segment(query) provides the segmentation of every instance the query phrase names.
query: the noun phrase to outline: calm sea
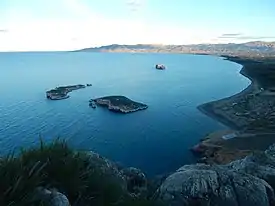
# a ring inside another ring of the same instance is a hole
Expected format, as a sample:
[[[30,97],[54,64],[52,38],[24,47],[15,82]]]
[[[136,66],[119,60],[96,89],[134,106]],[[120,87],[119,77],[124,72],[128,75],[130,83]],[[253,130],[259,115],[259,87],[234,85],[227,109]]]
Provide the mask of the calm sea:
[[[150,175],[160,174],[172,171],[185,164],[196,161],[188,149],[197,143],[206,134],[212,131],[224,128],[224,126],[199,112],[196,107],[200,104],[233,95],[248,86],[249,80],[239,74],[241,66],[218,57],[175,54],[129,54],[107,53],[71,53],[62,52],[58,53],[0,53],[0,154],[6,154],[21,147],[28,147],[37,144],[40,134],[46,142],[58,137],[66,138],[72,147],[82,150],[93,150],[105,156],[126,166],[132,166],[140,168]],[[103,108],[92,109],[88,105],[89,99],[106,95],[123,95],[140,102],[148,104],[149,108],[146,110],[125,115],[113,113]],[[50,101],[45,98],[45,91],[54,87],[64,85],[81,84],[92,83],[94,86],[79,90],[71,93],[69,99],[58,101]],[[166,64],[167,70],[160,71],[153,68],[156,63]]]

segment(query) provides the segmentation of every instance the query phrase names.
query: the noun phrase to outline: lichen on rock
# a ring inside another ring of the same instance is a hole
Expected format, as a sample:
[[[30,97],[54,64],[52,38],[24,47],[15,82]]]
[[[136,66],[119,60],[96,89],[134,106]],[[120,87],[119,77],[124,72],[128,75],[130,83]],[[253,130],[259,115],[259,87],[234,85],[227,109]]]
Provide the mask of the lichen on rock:
[[[275,182],[275,147],[273,144],[269,149],[262,153],[251,155],[241,160],[238,160],[226,165],[208,165],[204,164],[186,165],[180,168],[174,173],[167,177],[156,192],[155,197],[168,203],[168,205],[178,206],[187,205],[203,205],[216,206],[220,205],[227,206],[244,206],[248,205],[253,206],[270,206],[275,204],[274,190]]]

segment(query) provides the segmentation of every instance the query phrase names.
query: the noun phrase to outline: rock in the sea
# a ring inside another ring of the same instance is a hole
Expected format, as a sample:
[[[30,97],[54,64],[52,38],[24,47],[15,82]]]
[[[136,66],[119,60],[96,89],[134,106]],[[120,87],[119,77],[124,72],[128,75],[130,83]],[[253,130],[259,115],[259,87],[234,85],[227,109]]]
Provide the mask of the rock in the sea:
[[[168,177],[164,181],[158,189],[155,196],[158,199],[166,201],[168,205],[177,206],[199,205],[204,206],[217,206],[221,205],[226,206],[270,206],[275,205],[274,189],[275,185],[275,146],[273,145],[263,153],[251,155],[241,160],[235,161],[227,165],[209,165],[203,164],[187,165],[182,167]]]
[[[141,110],[147,109],[149,107],[145,104],[133,101],[130,99],[124,96],[105,96],[107,97],[103,97],[95,99],[90,100],[90,106],[94,105],[92,104],[94,103],[101,106],[108,107],[109,110],[112,111],[116,112],[125,113],[135,112]]]
[[[89,106],[95,109],[96,108],[96,104],[94,100],[90,100],[89,102]]]
[[[162,64],[157,64],[155,67],[156,69],[163,70],[167,68]]]

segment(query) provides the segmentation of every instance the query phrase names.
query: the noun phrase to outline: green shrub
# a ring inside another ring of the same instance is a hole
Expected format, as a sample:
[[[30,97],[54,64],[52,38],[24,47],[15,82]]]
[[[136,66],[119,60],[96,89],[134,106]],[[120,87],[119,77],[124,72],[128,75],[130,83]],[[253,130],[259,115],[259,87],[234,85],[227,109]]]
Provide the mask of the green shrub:
[[[47,188],[55,188],[59,191],[67,196],[72,205],[98,205],[102,206],[109,205],[156,205],[148,200],[133,200],[127,196],[116,179],[112,175],[108,175],[101,172],[97,164],[91,164],[88,159],[88,156],[83,153],[77,153],[68,147],[65,141],[57,140],[52,143],[46,145],[41,141],[40,147],[22,150],[19,156],[10,155],[0,159],[0,175],[1,179],[0,190],[0,205],[14,206],[21,205],[19,206],[43,205],[43,202],[37,202],[33,199],[35,189],[39,186]]]

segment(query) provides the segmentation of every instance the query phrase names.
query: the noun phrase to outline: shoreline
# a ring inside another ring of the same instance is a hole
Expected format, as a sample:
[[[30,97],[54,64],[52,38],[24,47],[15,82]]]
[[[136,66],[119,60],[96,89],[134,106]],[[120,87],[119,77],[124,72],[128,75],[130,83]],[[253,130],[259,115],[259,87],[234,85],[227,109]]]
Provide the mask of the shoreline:
[[[222,124],[229,129],[220,131],[214,131],[208,135],[202,138],[200,142],[191,149],[195,154],[199,154],[198,162],[202,162],[210,164],[224,164],[239,159],[256,151],[263,151],[270,142],[270,139],[273,133],[275,138],[275,121],[273,117],[275,114],[275,101],[272,90],[275,85],[272,81],[273,68],[275,68],[275,58],[253,57],[240,57],[220,56],[224,60],[234,62],[243,66],[239,73],[249,79],[251,82],[245,89],[229,97],[205,103],[197,106],[198,110],[210,118]],[[229,139],[224,139],[222,134],[229,130],[234,137]]]
[[[213,107],[215,103],[224,103],[224,102],[237,100],[239,98],[252,93],[255,91],[258,86],[258,84],[255,79],[251,78],[247,72],[247,67],[242,61],[239,57],[232,57],[224,55],[222,55],[218,57],[220,57],[225,61],[230,61],[238,64],[242,66],[241,70],[238,73],[242,75],[251,81],[249,85],[241,91],[231,96],[205,103],[201,104],[202,105],[197,106],[197,109],[204,114],[214,120],[219,122],[230,129],[235,130],[239,130],[242,128],[238,126],[231,120],[222,116],[222,115],[218,114],[215,112]],[[253,60],[251,60],[251,62],[256,62]]]
[[[217,103],[217,102],[221,103],[225,102],[229,100],[233,100],[244,95],[250,94],[253,90],[254,85],[253,81],[250,85],[240,92],[232,96],[228,97],[222,99],[209,102],[197,106],[197,109],[204,114],[214,120],[219,122],[230,129],[236,130],[240,130],[241,128],[234,123],[234,122],[229,119],[226,118],[219,114],[215,113],[213,106],[213,104]]]

